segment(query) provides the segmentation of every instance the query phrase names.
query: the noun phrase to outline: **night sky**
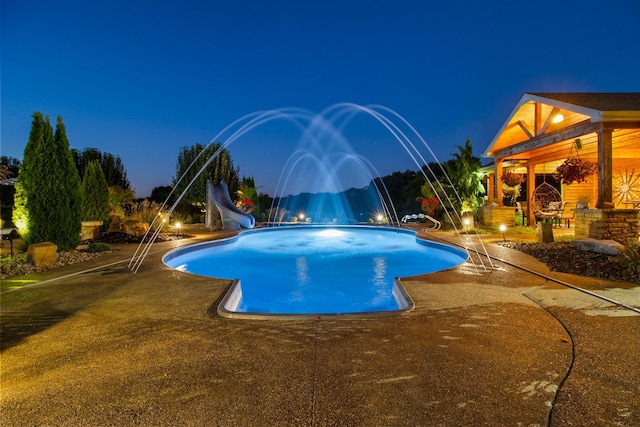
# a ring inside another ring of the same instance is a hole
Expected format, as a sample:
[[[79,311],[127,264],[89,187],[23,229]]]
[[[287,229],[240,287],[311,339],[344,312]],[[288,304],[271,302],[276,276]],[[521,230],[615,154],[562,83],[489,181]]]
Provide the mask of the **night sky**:
[[[298,1],[81,1],[1,0],[1,154],[21,159],[29,134],[32,113],[38,110],[52,119],[62,114],[72,149],[94,147],[121,157],[138,197],[148,196],[153,187],[171,184],[180,147],[209,142],[232,121],[258,111],[292,107],[319,113],[337,103],[376,104],[386,106],[404,117],[423,136],[440,160],[447,160],[469,137],[478,156],[483,151],[524,92],[640,92],[640,4],[637,0],[536,2],[508,1]],[[296,131],[286,119],[258,128],[229,146],[235,165],[240,167],[240,175],[253,176],[261,191],[272,194],[285,163],[298,146]],[[344,133],[353,152],[367,158],[380,174],[417,168],[404,151],[376,122],[359,119]]]

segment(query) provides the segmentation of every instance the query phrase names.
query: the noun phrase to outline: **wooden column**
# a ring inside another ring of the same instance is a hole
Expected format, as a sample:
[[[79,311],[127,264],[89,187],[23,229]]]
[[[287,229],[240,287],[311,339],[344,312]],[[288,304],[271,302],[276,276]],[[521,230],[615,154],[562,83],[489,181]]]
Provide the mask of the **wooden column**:
[[[598,141],[598,183],[597,208],[602,209],[610,209],[614,208],[613,198],[612,159],[612,130],[602,128],[597,131]]]
[[[527,165],[526,197],[527,199],[527,215],[526,213],[528,224],[531,226],[535,226],[536,222],[535,220],[533,198],[534,198],[535,184],[535,164],[529,163]]]
[[[491,206],[495,199],[495,173],[493,173],[488,175],[487,180],[487,187],[488,205]]]
[[[502,184],[503,164],[502,166],[503,160],[501,159],[496,159],[495,165],[496,167],[496,176],[495,181],[496,197],[498,206],[503,206],[503,197]]]

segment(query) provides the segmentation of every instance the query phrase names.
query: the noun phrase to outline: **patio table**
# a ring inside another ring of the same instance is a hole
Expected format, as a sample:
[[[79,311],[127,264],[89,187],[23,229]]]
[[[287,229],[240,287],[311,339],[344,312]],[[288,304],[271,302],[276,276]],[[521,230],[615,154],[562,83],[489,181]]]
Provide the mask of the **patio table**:
[[[622,204],[627,205],[631,205],[632,208],[638,210],[636,209],[640,209],[640,200],[632,200],[628,201],[622,202]]]

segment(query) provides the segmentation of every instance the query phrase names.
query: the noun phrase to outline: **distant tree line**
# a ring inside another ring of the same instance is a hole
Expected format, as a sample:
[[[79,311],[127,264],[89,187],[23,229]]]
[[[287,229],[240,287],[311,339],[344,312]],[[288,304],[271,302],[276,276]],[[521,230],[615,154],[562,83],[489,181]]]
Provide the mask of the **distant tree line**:
[[[471,142],[467,140],[464,146],[457,146],[457,153],[452,153],[452,158],[442,164],[433,161],[418,171],[408,170],[376,178],[368,186],[358,189],[352,188],[337,196],[353,208],[349,220],[361,221],[362,211],[371,214],[372,205],[370,192],[375,188],[379,191],[384,203],[400,217],[422,211],[421,201],[427,198],[439,198],[445,203],[460,213],[467,211],[475,212],[481,203],[484,190],[480,159],[473,155]],[[150,198],[161,204],[172,192],[171,203],[186,189],[187,185],[195,178],[193,185],[184,195],[179,210],[193,214],[202,209],[206,202],[206,181],[211,180],[214,185],[223,180],[228,184],[232,199],[250,198],[257,207],[253,214],[259,220],[266,220],[268,212],[272,206],[277,206],[287,211],[290,217],[298,215],[297,211],[304,207],[324,205],[325,213],[315,213],[321,216],[331,216],[331,205],[338,202],[325,194],[314,194],[304,193],[275,200],[266,194],[257,192],[253,178],[244,177],[239,180],[239,169],[235,167],[227,149],[222,149],[218,155],[203,171],[199,177],[194,178],[216,151],[221,148],[221,144],[212,144],[208,147],[199,144],[188,147],[181,147],[176,165],[176,175],[173,179],[173,186],[161,186],[153,189]],[[178,181],[184,174],[184,179]]]
[[[108,186],[117,186],[124,190],[130,189],[130,185],[124,165],[120,157],[109,153],[102,153],[98,148],[86,148],[82,150],[71,149],[71,153],[73,157],[79,176],[83,177],[88,166],[92,162],[97,162],[100,166],[104,174],[105,179]]]

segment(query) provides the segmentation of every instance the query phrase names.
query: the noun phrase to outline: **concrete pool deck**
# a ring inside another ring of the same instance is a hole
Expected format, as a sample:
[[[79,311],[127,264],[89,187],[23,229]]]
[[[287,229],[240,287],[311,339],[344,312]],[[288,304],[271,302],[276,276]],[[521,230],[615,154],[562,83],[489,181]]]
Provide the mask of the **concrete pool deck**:
[[[397,317],[282,321],[230,320],[211,314],[230,282],[194,276],[166,268],[159,260],[169,249],[219,235],[195,231],[195,238],[156,244],[136,275],[126,270],[134,245],[114,245],[115,252],[97,259],[17,279],[30,285],[1,295],[2,352],[0,386],[1,425],[159,425],[256,426],[549,425],[640,425],[640,314],[495,260],[494,267],[482,272],[467,263],[455,269],[402,281],[417,306],[411,313]],[[487,243],[488,250],[496,257],[640,308],[640,295],[635,285],[550,272],[546,266],[518,251]],[[432,235],[450,240],[448,233],[440,232]]]

